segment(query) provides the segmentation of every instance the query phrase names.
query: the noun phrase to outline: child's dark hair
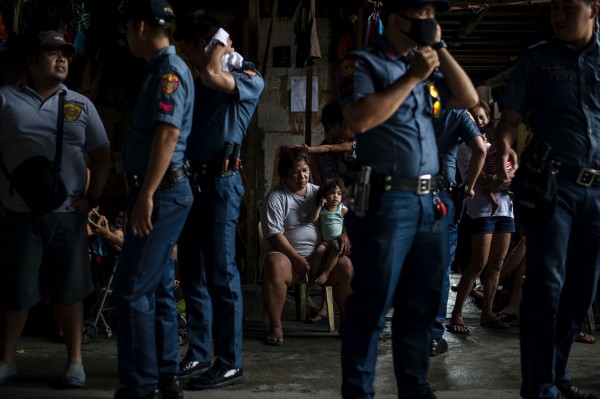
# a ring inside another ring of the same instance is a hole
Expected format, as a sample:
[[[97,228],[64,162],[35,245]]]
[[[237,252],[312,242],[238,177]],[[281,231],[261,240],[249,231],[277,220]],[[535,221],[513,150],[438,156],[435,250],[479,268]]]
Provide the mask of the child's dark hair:
[[[326,180],[324,184],[319,188],[316,198],[317,198],[317,203],[319,203],[321,199],[326,197],[327,193],[338,186],[342,193],[342,197],[344,196],[345,186],[344,179],[337,177],[339,178],[334,178]]]

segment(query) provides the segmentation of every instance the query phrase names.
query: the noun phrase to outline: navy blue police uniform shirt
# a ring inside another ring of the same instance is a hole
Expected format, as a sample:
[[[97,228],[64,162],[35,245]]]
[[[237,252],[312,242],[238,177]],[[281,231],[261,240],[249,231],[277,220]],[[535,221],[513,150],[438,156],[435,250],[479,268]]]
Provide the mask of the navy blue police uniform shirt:
[[[458,148],[459,138],[468,145],[473,138],[482,136],[475,122],[466,110],[462,109],[454,109],[452,110],[442,110],[438,118],[433,118],[433,123],[437,138],[437,143],[440,155],[445,159],[445,164],[442,165],[445,169],[444,173],[447,180],[456,185],[456,161]]]
[[[262,76],[251,62],[244,61],[241,68],[230,71],[236,83],[236,94],[226,93],[209,88],[201,83],[200,78],[196,78],[196,95],[194,109],[193,131],[188,141],[187,158],[197,162],[220,162],[225,142],[241,144],[246,134],[247,128],[256,108],[264,87],[264,82]]]
[[[156,131],[156,124],[162,122],[170,124],[179,129],[180,133],[173,155],[172,164],[178,166],[183,165],[187,139],[192,129],[192,120],[194,89],[193,77],[186,64],[176,53],[174,46],[168,46],[159,50],[155,55],[144,67],[142,72],[144,77],[143,84],[138,97],[132,121],[128,129],[123,152],[125,173],[145,173],[149,162],[150,152]]]
[[[427,174],[436,175],[439,171],[439,162],[437,153],[436,140],[432,124],[433,102],[425,81],[417,84],[402,104],[389,119],[363,134],[357,135],[357,163],[369,165],[373,168],[373,172],[378,175],[391,175],[406,178],[412,178]],[[406,74],[409,68],[411,54],[406,57],[396,51],[385,37],[381,37],[377,41],[363,49],[352,52],[343,60],[338,70],[338,95],[342,109],[350,101],[359,100],[366,96],[385,90],[400,78]]]
[[[600,42],[597,35],[587,48],[579,53],[569,45],[556,39],[542,42],[530,47],[521,58],[512,75],[511,80],[499,103],[501,107],[510,109],[526,117],[531,109],[529,120],[534,135],[546,141],[552,148],[552,157],[572,166],[600,168]]]

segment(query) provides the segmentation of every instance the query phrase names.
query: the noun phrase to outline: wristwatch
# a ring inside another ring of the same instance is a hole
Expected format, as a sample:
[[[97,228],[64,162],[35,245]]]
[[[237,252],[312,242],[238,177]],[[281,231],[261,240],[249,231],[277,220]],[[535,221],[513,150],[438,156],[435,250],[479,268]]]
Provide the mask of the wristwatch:
[[[437,50],[448,47],[445,41],[443,40],[439,40],[441,41],[432,44],[431,47],[432,49]]]
[[[86,198],[91,207],[92,208],[96,208],[99,206],[101,198],[94,196],[90,194],[87,194]]]

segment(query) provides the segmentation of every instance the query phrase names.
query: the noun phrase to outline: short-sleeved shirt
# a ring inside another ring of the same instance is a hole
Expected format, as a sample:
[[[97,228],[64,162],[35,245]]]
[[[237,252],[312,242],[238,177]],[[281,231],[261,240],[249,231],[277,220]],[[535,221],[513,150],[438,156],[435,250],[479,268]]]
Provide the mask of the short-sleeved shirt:
[[[264,242],[268,243],[268,238],[278,233],[282,233],[299,255],[306,257],[310,256],[321,240],[319,228],[317,223],[312,223],[310,220],[316,209],[316,197],[319,187],[310,183],[307,186],[307,190],[305,196],[298,196],[291,191],[282,183],[269,193],[262,206],[261,213],[261,222]],[[268,244],[265,250],[270,251],[272,247]]]
[[[388,120],[366,132],[357,136],[356,154],[358,163],[372,166],[374,174],[411,178],[426,174],[437,174],[439,170],[436,141],[432,124],[433,100],[425,83],[421,82],[415,86],[403,103]],[[349,103],[384,90],[406,74],[409,68],[411,55],[405,56],[397,52],[385,37],[381,37],[377,41],[363,49],[352,52],[342,61],[337,74],[339,99],[342,109]]]
[[[124,165],[125,172],[145,174],[147,168],[152,144],[155,136],[157,123],[169,123],[179,130],[180,134],[173,153],[172,164],[177,167],[183,164],[186,143],[192,127],[192,119],[194,92],[193,78],[187,66],[181,58],[175,54],[175,46],[168,46],[159,50],[143,68],[144,81],[137,100],[132,122],[128,129],[123,151]]]
[[[473,138],[482,136],[476,124],[466,110],[442,110],[439,117],[432,120],[437,137],[437,142],[439,153],[443,155],[445,159],[445,176],[449,182],[456,184],[456,162],[459,139],[468,145]]]
[[[241,145],[259,100],[264,87],[263,78],[252,63],[245,61],[240,69],[234,69],[230,72],[236,83],[236,94],[226,93],[209,88],[202,84],[201,80],[196,78],[196,94],[194,110],[193,130],[188,141],[187,158],[193,161],[202,162],[220,161],[223,155],[223,151],[226,142]]]
[[[0,87],[0,151],[9,172],[26,160],[34,156],[41,155],[53,161],[55,157],[58,107],[59,101],[59,92],[65,91],[63,138],[62,146],[61,175],[66,187],[68,196],[64,203],[53,212],[72,212],[67,207],[84,194],[87,180],[85,153],[104,147],[110,147],[105,129],[96,109],[89,99],[79,93],[69,90],[64,85],[60,85],[59,90],[45,101],[30,87],[23,81],[13,85]],[[0,198],[7,209],[19,212],[31,212],[17,192],[9,193],[9,181],[0,171]]]
[[[510,82],[499,103],[503,107],[517,112],[524,117],[532,110],[529,121],[534,135],[548,143],[552,148],[551,156],[572,166],[600,168],[600,41],[596,35],[592,41],[583,51],[578,52],[569,45],[556,39],[545,41],[531,47],[523,54],[512,75]]]

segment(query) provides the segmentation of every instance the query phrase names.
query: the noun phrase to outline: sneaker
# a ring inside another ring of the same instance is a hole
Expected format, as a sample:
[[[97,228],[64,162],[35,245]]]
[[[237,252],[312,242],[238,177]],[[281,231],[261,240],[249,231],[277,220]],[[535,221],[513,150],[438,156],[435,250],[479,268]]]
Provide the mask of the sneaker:
[[[198,376],[190,379],[187,383],[187,388],[190,389],[200,390],[220,388],[226,386],[239,384],[243,383],[243,369],[224,369],[213,366]]]
[[[62,388],[83,388],[85,385],[85,374],[83,366],[81,363],[69,363],[65,369],[65,372],[62,378],[61,383]]]
[[[563,381],[556,381],[555,385],[556,385],[558,389],[566,399],[600,399],[600,396],[593,394],[587,394],[583,392],[569,381]]]
[[[184,395],[183,393],[183,389],[182,385],[178,376],[175,376],[169,379],[159,381],[158,387],[162,395],[162,399],[183,399]]]
[[[18,376],[17,368],[15,364],[11,366],[6,363],[2,362],[0,362],[0,385],[2,385],[11,381],[15,380]]]
[[[440,340],[432,339],[430,350],[430,354],[428,354],[432,357],[439,355],[448,351],[448,345],[447,341],[443,338],[438,339]]]
[[[205,362],[203,363],[198,361],[190,360],[183,360],[179,365],[179,377],[186,379],[191,377],[196,376],[202,373],[210,368],[211,364],[210,362]]]

